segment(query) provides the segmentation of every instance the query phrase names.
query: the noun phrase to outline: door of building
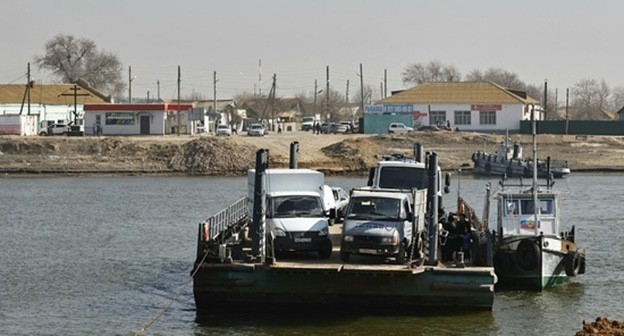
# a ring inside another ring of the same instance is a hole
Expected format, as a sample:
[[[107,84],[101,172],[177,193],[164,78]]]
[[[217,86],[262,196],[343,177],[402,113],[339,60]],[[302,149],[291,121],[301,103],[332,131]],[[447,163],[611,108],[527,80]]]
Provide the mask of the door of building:
[[[140,116],[140,134],[143,135],[149,135],[150,133],[150,116],[148,115],[144,115]]]

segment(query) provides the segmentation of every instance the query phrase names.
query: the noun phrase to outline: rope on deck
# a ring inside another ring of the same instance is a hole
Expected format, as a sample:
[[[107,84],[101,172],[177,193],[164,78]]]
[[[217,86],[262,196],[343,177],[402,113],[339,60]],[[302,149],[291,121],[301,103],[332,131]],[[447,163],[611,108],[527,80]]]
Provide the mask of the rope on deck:
[[[176,295],[168,304],[164,306],[154,318],[148,323],[143,326],[139,331],[134,334],[135,336],[139,336],[143,334],[149,328],[160,319],[160,318],[177,300],[184,292],[189,285],[193,282],[194,277],[207,257],[207,254],[204,254],[203,258],[192,273],[188,282],[182,286]]]

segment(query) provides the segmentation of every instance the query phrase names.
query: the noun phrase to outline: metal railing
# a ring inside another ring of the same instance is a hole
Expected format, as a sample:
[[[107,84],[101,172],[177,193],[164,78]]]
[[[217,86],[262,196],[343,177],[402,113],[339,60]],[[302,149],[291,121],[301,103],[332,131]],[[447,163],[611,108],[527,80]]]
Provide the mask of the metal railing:
[[[221,244],[226,244],[229,238],[241,230],[242,224],[246,223],[248,218],[247,213],[248,201],[247,197],[243,197],[226,208],[218,212],[214,215],[199,224],[197,247],[197,260],[199,260],[207,253],[218,254],[218,251],[211,251],[217,247]]]
[[[201,240],[207,241],[214,240],[223,232],[224,232],[232,226],[238,224],[247,217],[247,211],[248,201],[247,197],[243,197],[226,208],[220,211],[208,219],[204,222],[207,226],[207,230],[208,234]]]

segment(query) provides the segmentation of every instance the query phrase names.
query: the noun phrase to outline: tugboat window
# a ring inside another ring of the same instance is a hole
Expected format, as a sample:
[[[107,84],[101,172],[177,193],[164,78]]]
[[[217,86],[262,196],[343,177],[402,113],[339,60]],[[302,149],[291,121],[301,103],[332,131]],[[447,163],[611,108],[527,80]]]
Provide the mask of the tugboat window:
[[[553,214],[553,211],[552,200],[540,200],[540,213],[543,214]]]
[[[521,213],[527,215],[531,215],[534,213],[533,200],[523,200],[520,202],[521,208]]]
[[[514,215],[518,214],[518,201],[516,200],[508,200],[506,204],[506,214],[509,215]]]

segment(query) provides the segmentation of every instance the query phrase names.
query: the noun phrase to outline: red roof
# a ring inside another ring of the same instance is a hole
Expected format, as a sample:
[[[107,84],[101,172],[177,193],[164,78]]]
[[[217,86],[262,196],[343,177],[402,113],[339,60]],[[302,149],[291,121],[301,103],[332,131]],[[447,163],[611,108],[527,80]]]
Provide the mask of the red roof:
[[[84,112],[95,111],[120,111],[131,112],[154,111],[178,111],[178,103],[170,104],[166,103],[164,104],[84,104]],[[180,104],[180,110],[185,111],[193,108],[193,104]]]

